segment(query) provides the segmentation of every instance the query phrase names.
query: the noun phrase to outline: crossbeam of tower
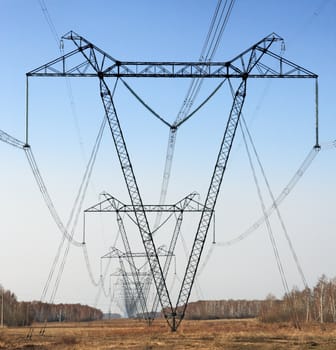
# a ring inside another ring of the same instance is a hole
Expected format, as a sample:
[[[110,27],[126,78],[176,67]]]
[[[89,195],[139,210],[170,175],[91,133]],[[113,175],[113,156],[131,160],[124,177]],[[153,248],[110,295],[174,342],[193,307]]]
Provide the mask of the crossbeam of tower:
[[[176,331],[184,317],[187,305],[195,278],[223,178],[246,96],[247,80],[251,78],[312,78],[317,79],[317,75],[294,63],[270,51],[271,44],[284,40],[275,33],[267,36],[230,60],[221,62],[131,62],[117,60],[81,36],[73,32],[69,32],[63,38],[72,41],[76,47],[75,50],[27,73],[27,82],[29,77],[95,77],[99,79],[100,94],[127,188],[140,234],[164,315],[172,331]],[[130,158],[128,152],[114,103],[113,96],[105,79],[111,77],[119,78],[124,77],[185,78],[230,78],[239,79],[240,83],[234,94],[232,105],[218,154],[205,202],[193,244],[176,304],[172,303],[155,245]]]
[[[158,205],[156,204],[144,204],[143,207],[146,212],[156,212],[178,213],[182,211],[187,212],[202,212],[203,210],[207,210],[202,203],[198,202],[194,198],[198,193],[193,192],[181,200],[173,204]],[[88,208],[84,211],[85,213],[94,212],[112,212],[129,213],[133,213],[138,210],[143,209],[134,206],[130,204],[126,204],[122,202],[110,194],[104,192],[105,199],[94,205]]]
[[[269,50],[268,47],[269,40],[276,41],[283,40],[281,37],[274,33],[261,40],[229,61],[213,62],[177,62],[123,61],[116,59],[71,30],[70,32],[64,35],[62,39],[69,39],[76,42],[77,49],[58,58],[27,73],[27,76],[56,77],[119,77],[130,78],[134,77],[149,78],[242,78],[247,73],[246,69],[252,52],[268,56],[268,63],[258,61],[248,74],[248,78],[317,78],[317,75],[302,67]],[[82,61],[77,63],[77,53],[82,53],[86,58]],[[91,65],[94,59],[95,64]]]
[[[111,247],[109,252],[105,254],[100,258],[105,259],[120,259],[120,258],[124,259],[128,259],[130,256],[134,258],[147,258],[147,254],[144,252],[130,252],[132,253],[127,252],[123,252],[119,249],[115,247]],[[166,257],[169,255],[174,255],[169,252],[167,252],[162,248],[164,247],[158,247],[157,251],[157,255],[162,257]]]

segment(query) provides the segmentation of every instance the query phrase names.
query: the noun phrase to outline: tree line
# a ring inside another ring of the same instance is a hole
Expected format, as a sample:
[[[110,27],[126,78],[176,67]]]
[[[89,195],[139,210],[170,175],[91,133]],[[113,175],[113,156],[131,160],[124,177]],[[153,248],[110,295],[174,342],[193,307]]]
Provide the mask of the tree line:
[[[189,302],[186,312],[185,318],[190,319],[227,319],[250,318],[258,318],[264,322],[282,322],[293,321],[301,323],[306,322],[336,322],[336,278],[329,279],[323,274],[314,287],[301,290],[294,288],[287,294],[282,299],[278,299],[270,293],[264,300],[225,300]],[[55,304],[43,303],[39,301],[25,302],[19,302],[15,294],[8,290],[6,290],[0,286],[0,317],[3,313],[3,320],[5,325],[10,326],[26,326],[30,325],[34,322],[59,322],[63,321],[76,322],[99,320],[103,318],[103,311],[86,305],[76,304]]]
[[[301,290],[297,288],[293,288],[289,294],[284,296],[282,300],[277,300],[270,295],[266,300],[260,311],[259,316],[262,321],[268,322],[283,321],[296,320],[300,322],[318,322],[322,323],[327,322],[336,322],[336,278],[329,279],[324,275],[322,275],[314,287]]]
[[[301,323],[308,322],[336,322],[336,278],[329,279],[323,274],[314,287],[301,290],[295,287],[281,299],[278,299],[270,293],[264,300],[233,300],[199,301],[189,303],[185,317],[188,319],[218,319],[222,318],[226,319],[243,318],[258,318],[264,322],[282,322],[293,321]]]
[[[3,316],[3,323],[7,326],[26,326],[30,325],[34,322],[59,322],[63,321],[76,322],[99,320],[103,318],[103,312],[100,310],[87,305],[77,304],[55,304],[45,303],[38,301],[27,302],[23,301],[18,301],[16,295],[9,290],[6,290],[0,286],[0,315]]]

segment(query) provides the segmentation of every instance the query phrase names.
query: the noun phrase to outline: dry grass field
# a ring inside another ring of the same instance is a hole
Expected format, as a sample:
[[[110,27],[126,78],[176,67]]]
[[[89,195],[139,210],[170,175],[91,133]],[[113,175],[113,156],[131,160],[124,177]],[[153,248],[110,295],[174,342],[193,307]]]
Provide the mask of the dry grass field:
[[[171,333],[164,320],[156,320],[150,328],[142,321],[121,319],[108,321],[76,324],[48,324],[44,337],[39,335],[40,326],[36,325],[31,339],[26,338],[29,328],[8,328],[0,329],[0,349],[36,349],[40,350],[59,349],[93,350],[114,349],[140,349],[144,350],[155,349],[165,350],[172,349],[224,349],[229,350],[246,349],[250,350],[291,349],[305,349],[332,350],[336,349],[336,325],[328,324],[323,328],[317,324],[303,326],[302,330],[298,330],[287,324],[263,324],[256,320],[183,321],[177,333]]]

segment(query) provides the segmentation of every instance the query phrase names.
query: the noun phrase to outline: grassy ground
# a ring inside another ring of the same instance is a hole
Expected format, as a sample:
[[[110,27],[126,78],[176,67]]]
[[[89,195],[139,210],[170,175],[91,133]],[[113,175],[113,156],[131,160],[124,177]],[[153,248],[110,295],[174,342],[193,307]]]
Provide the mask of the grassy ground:
[[[145,350],[154,349],[165,350],[172,349],[176,350],[183,349],[216,349],[235,350],[239,349],[258,350],[306,349],[329,350],[336,350],[336,325],[330,324],[322,328],[320,325],[304,325],[301,331],[288,324],[264,324],[254,320],[183,321],[177,333],[171,333],[164,320],[156,321],[150,328],[143,321],[127,320],[110,320],[112,321],[74,324],[48,324],[44,337],[39,335],[40,326],[36,325],[31,339],[26,338],[29,328],[8,328],[0,329],[0,349],[36,349],[40,350],[63,349],[87,350],[118,349]]]

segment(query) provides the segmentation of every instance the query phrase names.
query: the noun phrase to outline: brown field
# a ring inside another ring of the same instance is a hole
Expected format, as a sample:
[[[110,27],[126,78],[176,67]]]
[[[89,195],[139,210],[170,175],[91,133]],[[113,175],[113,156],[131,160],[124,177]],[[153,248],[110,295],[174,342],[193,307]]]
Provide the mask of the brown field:
[[[83,323],[77,324],[72,323],[48,324],[44,337],[39,335],[40,326],[36,325],[31,339],[26,338],[29,328],[21,327],[0,329],[0,349],[36,349],[40,350],[59,349],[75,349],[80,350],[92,349],[96,350],[109,349],[140,349],[144,350],[155,349],[165,350],[170,349],[222,349],[231,350],[235,349],[264,350],[275,349],[279,350],[286,349],[307,349],[330,350],[336,349],[336,324],[327,324],[322,327],[318,324],[303,325],[302,330],[296,329],[289,324],[265,324],[255,320],[244,320],[184,321],[176,333],[171,332],[164,320],[156,320],[151,327],[142,321],[122,319],[102,322]]]

